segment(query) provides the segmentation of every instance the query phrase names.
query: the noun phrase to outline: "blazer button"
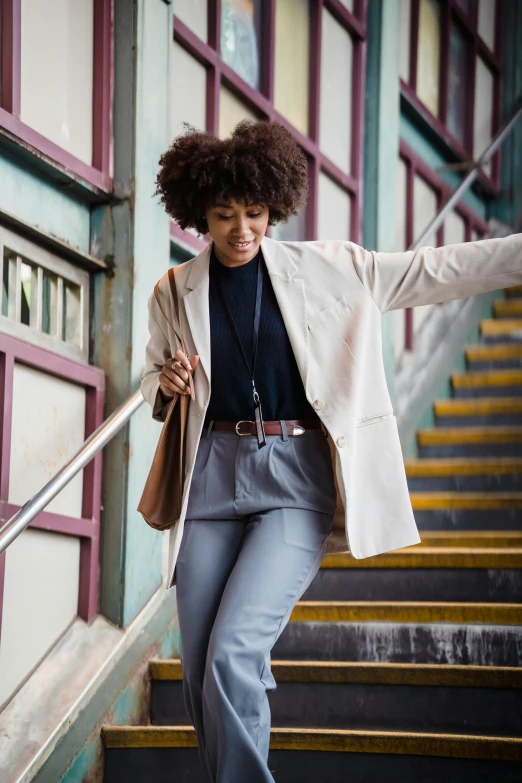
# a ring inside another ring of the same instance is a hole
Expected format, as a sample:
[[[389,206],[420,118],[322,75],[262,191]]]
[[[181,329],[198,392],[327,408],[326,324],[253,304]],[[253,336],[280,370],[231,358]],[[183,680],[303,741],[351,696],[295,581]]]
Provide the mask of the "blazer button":
[[[315,399],[317,400],[314,400],[313,405],[314,409],[319,410],[320,410],[324,407],[324,403],[323,400],[319,399]]]
[[[344,436],[341,436],[337,438],[336,442],[339,447],[342,448],[345,446],[345,440]]]

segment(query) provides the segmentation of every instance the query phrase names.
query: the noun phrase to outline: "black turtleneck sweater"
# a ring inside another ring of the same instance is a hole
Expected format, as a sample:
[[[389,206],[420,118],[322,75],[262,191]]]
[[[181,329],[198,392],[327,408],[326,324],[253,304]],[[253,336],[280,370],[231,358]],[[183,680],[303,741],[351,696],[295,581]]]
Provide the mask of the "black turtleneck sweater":
[[[317,414],[307,399],[294,355],[261,251],[250,261],[235,267],[229,267],[221,263],[212,248],[209,271],[209,300],[211,343],[211,395],[204,424],[212,420],[254,420],[251,379],[218,286],[219,278],[248,362],[251,368],[253,358],[252,343],[258,264],[262,263],[263,285],[257,356],[254,377],[264,420],[316,418]]]

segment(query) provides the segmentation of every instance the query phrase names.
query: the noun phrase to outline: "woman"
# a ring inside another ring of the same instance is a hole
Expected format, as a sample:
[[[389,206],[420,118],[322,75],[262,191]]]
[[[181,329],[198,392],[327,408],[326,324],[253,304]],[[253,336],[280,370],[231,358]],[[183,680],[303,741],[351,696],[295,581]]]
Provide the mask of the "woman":
[[[381,314],[392,309],[444,301],[522,283],[522,235],[404,253],[386,254],[367,251],[350,241],[280,243],[264,236],[268,225],[287,220],[306,201],[307,159],[289,133],[277,124],[243,121],[225,141],[192,129],[176,139],[161,159],[156,188],[167,211],[183,227],[211,234],[212,242],[195,258],[175,268],[181,326],[191,356],[183,355],[152,294],[148,301],[150,337],[141,387],[156,420],[162,421],[173,393],[187,394],[189,373],[193,375],[195,399],[191,400],[186,443],[186,474],[181,515],[170,534],[171,575],[167,587],[176,584],[185,702],[197,733],[200,756],[210,782],[234,783],[274,781],[267,764],[271,719],[266,692],[276,687],[270,668],[270,652],[296,604],[314,577],[326,552],[349,550],[358,559],[420,542],[408,491],[397,427],[386,383],[381,348]],[[175,317],[165,274],[159,284],[171,318]]]

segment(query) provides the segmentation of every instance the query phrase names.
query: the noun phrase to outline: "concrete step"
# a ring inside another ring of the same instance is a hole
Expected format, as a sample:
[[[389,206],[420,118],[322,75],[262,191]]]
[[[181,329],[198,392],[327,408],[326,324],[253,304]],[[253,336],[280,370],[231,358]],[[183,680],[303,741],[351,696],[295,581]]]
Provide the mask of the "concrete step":
[[[417,525],[422,529],[450,529],[473,530],[477,529],[490,530],[495,528],[517,530],[522,530],[522,492],[450,492],[433,492],[411,492],[410,497]]]
[[[508,531],[504,530],[500,531],[486,530],[481,531],[477,530],[466,531],[454,530],[449,531],[427,530],[420,531],[422,542],[422,546],[437,547],[436,546],[453,548],[458,547],[477,547],[482,548],[486,547],[501,548],[511,547],[518,548],[522,548],[522,532],[518,531]]]
[[[451,381],[454,397],[459,398],[482,397],[517,397],[522,396],[522,369],[518,368],[478,371],[452,374]]]
[[[451,732],[514,736],[522,734],[522,714],[517,706],[522,695],[522,668],[437,665],[312,661],[288,661],[272,660],[271,667],[278,688],[268,693],[273,727],[325,728]],[[182,681],[183,673],[181,660],[155,660],[150,661],[151,691],[151,722],[155,725],[192,725],[184,701]]]
[[[493,426],[522,425],[522,397],[496,397],[453,398],[435,401],[433,410],[437,427],[482,426],[495,425]]]
[[[405,461],[405,466],[409,490],[413,492],[454,491],[475,492],[513,492],[518,490],[522,491],[522,458],[509,457],[483,458],[455,458],[425,458]]]
[[[518,342],[522,341],[522,319],[511,318],[509,319],[483,319],[480,323],[480,330],[481,340],[486,343],[501,342]]]
[[[397,609],[390,617],[383,616],[370,620],[367,611],[365,620],[359,618],[343,621],[321,619],[309,619],[289,622],[276,642],[272,651],[272,659],[374,662],[449,664],[522,667],[522,628],[520,624],[489,623],[487,619],[461,621],[455,616],[446,617],[440,609],[437,617],[417,618],[414,612],[408,612],[402,604],[403,619]]]
[[[518,297],[522,297],[522,285],[520,286],[515,286],[508,288],[504,289],[505,296],[509,298],[513,297],[517,298]]]
[[[509,343],[497,342],[499,343],[485,343],[473,345],[469,345],[465,347],[465,356],[468,368],[473,371],[477,370],[506,368],[522,366],[522,343],[513,342]]]
[[[417,434],[418,453],[420,458],[463,457],[498,457],[522,456],[522,426],[511,425],[512,426],[462,427],[443,427],[419,430]]]
[[[396,783],[440,783],[441,776],[460,783],[489,783],[493,779],[508,783],[519,783],[522,757],[522,739],[515,737],[415,732],[298,728],[272,728],[268,765],[278,783],[304,783],[384,780]],[[204,783],[205,779],[198,757],[195,729],[179,726],[161,727],[157,726],[103,727],[102,736],[105,747],[105,783],[173,783]]]
[[[512,296],[508,299],[499,299],[494,301],[492,309],[495,318],[522,318],[522,298]]]
[[[461,548],[425,547],[419,545],[359,560],[348,554],[336,554],[325,557],[318,573],[303,595],[303,601],[405,601],[414,596],[416,601],[461,602],[471,601],[516,603],[522,600],[522,549],[477,548],[465,550]]]

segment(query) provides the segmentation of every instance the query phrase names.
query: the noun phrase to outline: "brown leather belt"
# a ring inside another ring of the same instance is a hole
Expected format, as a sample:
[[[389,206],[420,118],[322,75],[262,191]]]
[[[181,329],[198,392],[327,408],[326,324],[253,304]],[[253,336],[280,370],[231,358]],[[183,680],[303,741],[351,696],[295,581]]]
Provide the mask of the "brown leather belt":
[[[217,420],[212,422],[212,429],[217,431],[234,432],[238,435],[256,435],[255,421],[241,420],[237,422],[225,420]],[[295,436],[302,434],[305,430],[322,428],[322,421],[318,418],[316,419],[308,419],[286,420],[287,434]],[[264,427],[266,435],[282,435],[282,430],[280,420],[274,421],[264,421]]]

